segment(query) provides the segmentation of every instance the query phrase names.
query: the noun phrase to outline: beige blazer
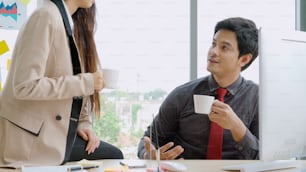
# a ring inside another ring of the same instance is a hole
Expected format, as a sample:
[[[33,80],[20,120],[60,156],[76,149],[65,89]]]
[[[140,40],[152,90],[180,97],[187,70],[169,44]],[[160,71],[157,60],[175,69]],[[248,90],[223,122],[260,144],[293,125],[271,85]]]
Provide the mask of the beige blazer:
[[[73,97],[78,96],[84,96],[83,106],[80,118],[79,128],[83,128],[92,127],[90,118],[87,113],[86,103],[89,95],[94,94],[93,78],[92,74],[83,73],[73,77],[72,64],[70,54],[69,46],[62,18],[56,6],[51,1],[47,1],[44,5],[33,13],[19,33],[13,53],[11,66],[8,75],[6,83],[0,95],[0,166],[7,165],[11,166],[30,165],[57,165],[62,163],[64,158],[69,121]]]

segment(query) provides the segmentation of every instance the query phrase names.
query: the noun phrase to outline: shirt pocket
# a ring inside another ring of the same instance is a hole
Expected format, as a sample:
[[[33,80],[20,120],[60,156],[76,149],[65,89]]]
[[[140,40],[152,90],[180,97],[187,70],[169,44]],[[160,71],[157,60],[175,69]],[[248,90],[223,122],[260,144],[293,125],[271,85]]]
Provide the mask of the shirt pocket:
[[[204,138],[202,137],[208,134],[206,134],[210,129],[208,115],[204,114],[197,114],[192,110],[188,111],[185,111],[183,115],[182,113],[179,122],[179,134],[186,140],[195,140],[195,138]]]

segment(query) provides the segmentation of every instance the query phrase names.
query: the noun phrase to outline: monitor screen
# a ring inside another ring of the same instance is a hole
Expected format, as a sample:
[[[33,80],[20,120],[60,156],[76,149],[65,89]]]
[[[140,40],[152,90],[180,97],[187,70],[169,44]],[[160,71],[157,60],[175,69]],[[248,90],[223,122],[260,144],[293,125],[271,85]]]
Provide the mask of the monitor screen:
[[[260,120],[259,124],[260,130],[260,159],[265,161],[276,160],[283,160],[304,157],[306,154],[306,32],[296,31],[286,32],[279,30],[266,30],[262,27],[259,32],[259,61],[260,65],[259,98],[259,115]]]

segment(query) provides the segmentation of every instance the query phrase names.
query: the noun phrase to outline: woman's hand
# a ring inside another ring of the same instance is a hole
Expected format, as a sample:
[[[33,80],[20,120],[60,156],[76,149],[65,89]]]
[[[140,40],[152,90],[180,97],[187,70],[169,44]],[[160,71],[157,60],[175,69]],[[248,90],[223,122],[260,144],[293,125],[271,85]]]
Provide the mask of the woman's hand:
[[[93,73],[94,87],[95,91],[99,92],[100,91],[104,88],[105,85],[104,82],[103,74],[102,73],[98,71],[98,72]]]
[[[95,132],[91,129],[79,129],[77,132],[80,137],[86,141],[87,141],[87,145],[85,150],[90,154],[94,152],[96,148],[98,148],[100,144],[100,139],[96,136]]]

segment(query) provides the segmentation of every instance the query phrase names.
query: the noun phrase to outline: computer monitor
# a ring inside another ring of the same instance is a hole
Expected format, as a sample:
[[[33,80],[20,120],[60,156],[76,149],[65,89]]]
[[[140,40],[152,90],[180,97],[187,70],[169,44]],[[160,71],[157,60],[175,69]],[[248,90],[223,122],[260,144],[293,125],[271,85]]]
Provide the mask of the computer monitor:
[[[259,32],[259,62],[260,66],[259,95],[259,123],[260,135],[259,139],[260,149],[260,159],[265,161],[278,160],[284,160],[306,156],[306,32],[294,31],[289,32],[280,30],[266,30],[262,27]]]

